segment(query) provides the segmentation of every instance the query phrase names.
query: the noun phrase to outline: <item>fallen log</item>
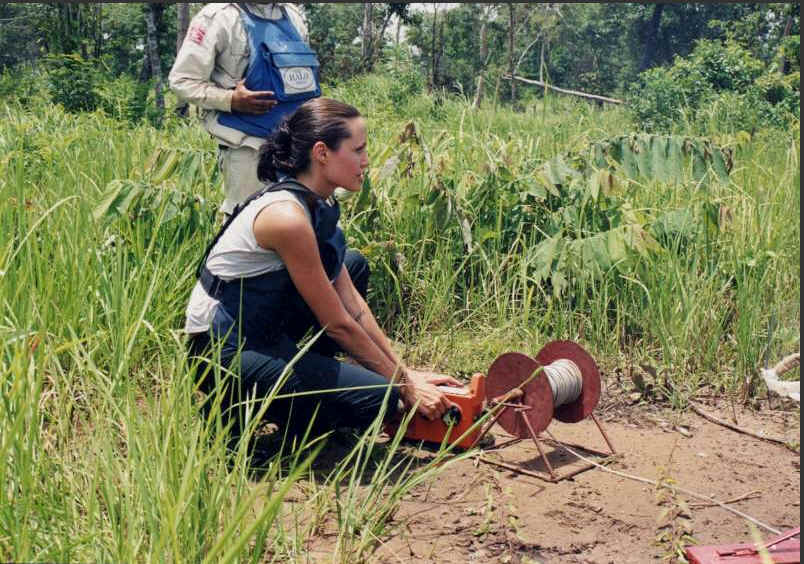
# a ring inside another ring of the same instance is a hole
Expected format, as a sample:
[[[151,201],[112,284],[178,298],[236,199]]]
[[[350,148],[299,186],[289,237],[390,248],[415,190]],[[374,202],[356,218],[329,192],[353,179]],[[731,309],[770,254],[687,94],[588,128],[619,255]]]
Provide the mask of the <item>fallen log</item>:
[[[528,79],[514,74],[513,79],[525,83],[540,86],[557,92],[581,97],[607,103],[618,104],[623,104],[624,102],[618,99],[592,94],[574,90],[560,88],[546,83],[542,81],[532,79]],[[506,80],[512,80],[511,75],[503,75],[502,78]]]

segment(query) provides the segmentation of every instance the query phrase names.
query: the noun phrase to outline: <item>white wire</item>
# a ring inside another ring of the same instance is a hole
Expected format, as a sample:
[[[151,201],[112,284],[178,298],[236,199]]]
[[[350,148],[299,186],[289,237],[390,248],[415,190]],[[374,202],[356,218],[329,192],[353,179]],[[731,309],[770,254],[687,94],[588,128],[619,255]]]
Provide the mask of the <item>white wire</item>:
[[[566,359],[559,359],[543,367],[553,394],[554,407],[558,407],[575,401],[582,394],[582,376],[579,368],[573,361]]]
[[[581,460],[590,464],[604,471],[621,477],[655,486],[658,486],[658,482],[650,479],[613,470],[577,453],[559,441],[549,431],[545,431],[556,444]],[[781,535],[780,531],[754,518],[710,497],[673,485],[673,489],[690,496],[705,500],[712,503],[745,519],[777,535]]]

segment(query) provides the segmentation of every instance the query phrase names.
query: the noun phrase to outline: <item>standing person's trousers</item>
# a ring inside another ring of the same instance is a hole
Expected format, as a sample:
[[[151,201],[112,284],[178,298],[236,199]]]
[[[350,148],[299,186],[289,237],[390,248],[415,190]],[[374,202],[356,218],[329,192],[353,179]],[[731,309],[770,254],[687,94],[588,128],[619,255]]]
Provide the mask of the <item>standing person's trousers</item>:
[[[231,147],[219,145],[218,164],[223,176],[224,199],[220,209],[226,214],[231,214],[237,204],[245,200],[264,186],[263,182],[258,179],[257,172],[259,158],[258,151],[249,146]]]

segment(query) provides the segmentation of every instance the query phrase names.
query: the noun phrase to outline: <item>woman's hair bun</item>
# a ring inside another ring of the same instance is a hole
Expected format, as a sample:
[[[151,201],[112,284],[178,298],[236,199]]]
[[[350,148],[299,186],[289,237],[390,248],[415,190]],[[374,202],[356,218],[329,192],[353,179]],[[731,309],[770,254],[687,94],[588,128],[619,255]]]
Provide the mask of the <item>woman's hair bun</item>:
[[[347,120],[360,116],[359,111],[352,106],[335,100],[324,98],[316,98],[307,101],[283,120],[275,132],[269,136],[260,149],[257,173],[258,178],[264,182],[277,180],[278,172],[294,176],[310,167],[310,150],[316,142],[321,141],[334,150],[337,150],[342,140],[349,137],[351,133],[347,125]]]
[[[288,146],[289,148],[292,138],[292,136],[288,125],[288,121],[284,120],[279,127],[272,137],[276,147]]]

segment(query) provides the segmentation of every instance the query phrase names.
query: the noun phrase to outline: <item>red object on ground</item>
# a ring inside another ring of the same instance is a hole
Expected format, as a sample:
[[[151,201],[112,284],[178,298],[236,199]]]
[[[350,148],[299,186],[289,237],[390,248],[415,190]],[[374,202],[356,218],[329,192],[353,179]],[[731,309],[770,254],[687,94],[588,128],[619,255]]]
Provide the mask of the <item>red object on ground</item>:
[[[470,388],[446,386],[438,386],[445,396],[456,406],[459,414],[458,421],[453,427],[446,442],[450,444],[454,443],[460,448],[468,448],[473,445],[481,430],[479,426],[460,441],[456,442],[475,422],[481,416],[485,402],[485,376],[481,374],[475,374],[472,378]],[[429,420],[417,413],[412,418],[405,432],[405,439],[422,441],[441,444],[447,434],[448,426],[442,419]],[[387,424],[386,431],[393,435],[397,428],[397,424]]]
[[[752,543],[715,546],[701,546],[687,547],[685,552],[690,564],[762,564],[762,560],[756,545]],[[791,538],[800,534],[800,528],[795,528],[768,542],[764,546],[774,564],[800,564],[800,540]]]

